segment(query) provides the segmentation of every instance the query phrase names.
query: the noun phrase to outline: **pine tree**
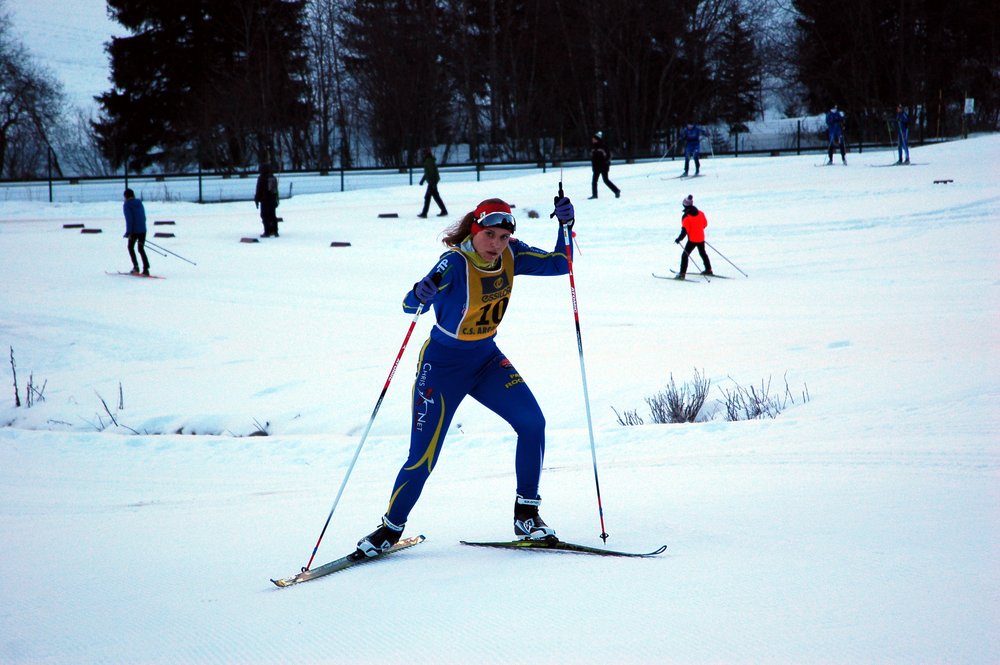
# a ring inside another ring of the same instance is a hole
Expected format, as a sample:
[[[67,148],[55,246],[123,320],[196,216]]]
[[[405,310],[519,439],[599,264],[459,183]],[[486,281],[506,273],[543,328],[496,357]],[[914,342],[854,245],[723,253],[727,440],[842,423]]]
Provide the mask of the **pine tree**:
[[[283,138],[303,129],[309,120],[305,84],[306,58],[302,46],[304,0],[175,0],[167,4],[156,0],[107,0],[112,16],[133,34],[114,39],[108,44],[114,88],[98,97],[103,114],[95,126],[104,155],[115,164],[139,171],[155,163],[165,170],[182,169],[196,162],[208,168],[236,169],[257,161],[271,161]]]
[[[717,115],[725,120],[733,128],[754,118],[759,111],[760,81],[760,64],[752,34],[746,23],[746,16],[738,7],[734,7],[719,41],[716,81],[716,91]]]

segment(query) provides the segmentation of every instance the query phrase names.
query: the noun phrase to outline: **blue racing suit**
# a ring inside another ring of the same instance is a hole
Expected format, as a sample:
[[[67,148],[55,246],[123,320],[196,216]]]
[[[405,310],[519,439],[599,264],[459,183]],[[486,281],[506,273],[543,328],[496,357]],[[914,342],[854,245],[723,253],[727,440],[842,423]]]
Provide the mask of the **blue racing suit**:
[[[517,433],[515,457],[516,490],[522,497],[537,498],[545,444],[545,419],[535,397],[512,364],[495,344],[494,337],[508,305],[515,274],[548,276],[568,274],[568,266],[562,229],[552,253],[544,251],[512,238],[508,247],[494,265],[486,265],[472,247],[471,237],[444,253],[428,276],[440,275],[438,292],[424,307],[434,306],[436,323],[420,352],[412,395],[412,417],[409,455],[397,476],[386,513],[387,519],[398,526],[405,523],[439,457],[446,434],[458,406],[467,395],[472,397],[507,421]],[[403,310],[413,314],[421,304],[411,290],[403,300]]]
[[[696,175],[700,170],[700,142],[703,131],[700,127],[692,125],[683,129],[680,136],[685,140],[685,156],[684,173],[687,174],[689,169],[689,162],[693,157],[696,169]]]
[[[908,136],[909,132],[908,126],[909,124],[909,117],[905,110],[901,110],[897,114],[896,120],[898,132],[898,158],[901,163],[904,158],[904,150],[906,162],[909,162]]]
[[[838,110],[832,109],[826,116],[826,122],[828,129],[828,157],[831,163],[836,146],[839,148],[842,159],[846,164],[846,149],[843,130],[844,114]]]

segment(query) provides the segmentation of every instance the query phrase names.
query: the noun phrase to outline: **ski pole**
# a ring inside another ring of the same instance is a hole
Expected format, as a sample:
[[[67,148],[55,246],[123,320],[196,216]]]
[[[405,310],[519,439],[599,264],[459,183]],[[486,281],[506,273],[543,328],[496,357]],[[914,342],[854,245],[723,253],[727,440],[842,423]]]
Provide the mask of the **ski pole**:
[[[196,263],[190,260],[152,242],[147,240],[145,244],[151,246],[168,253],[189,263],[193,265],[197,265]]]
[[[707,275],[704,274],[704,270],[697,262],[692,255],[692,252],[685,251],[682,247],[682,252],[686,255],[692,265],[693,264],[699,271],[699,272],[705,281],[711,282]]]
[[[309,570],[318,551],[319,547],[348,482],[350,476],[357,461],[397,368],[417,322],[424,308],[424,303],[420,303],[411,322],[370,417],[347,470],[308,562],[302,569],[304,573]],[[432,278],[438,284],[441,278],[439,274],[435,274]]]
[[[746,277],[749,276],[737,266],[724,255],[717,249],[713,246],[706,240],[704,243],[717,253],[725,260],[737,270]]]
[[[579,358],[591,451],[601,531],[600,537],[605,544],[609,536],[605,528],[599,481],[595,441],[586,375],[579,314],[572,257],[572,239],[569,227],[571,223],[564,223],[560,221],[563,233],[567,259],[572,303],[573,307]],[[560,180],[556,202],[563,198],[564,194],[562,184]]]
[[[658,164],[665,159],[667,155],[671,153],[675,147],[680,143],[680,138],[671,144],[664,153],[654,164]],[[647,178],[654,174],[651,172],[646,174]]]

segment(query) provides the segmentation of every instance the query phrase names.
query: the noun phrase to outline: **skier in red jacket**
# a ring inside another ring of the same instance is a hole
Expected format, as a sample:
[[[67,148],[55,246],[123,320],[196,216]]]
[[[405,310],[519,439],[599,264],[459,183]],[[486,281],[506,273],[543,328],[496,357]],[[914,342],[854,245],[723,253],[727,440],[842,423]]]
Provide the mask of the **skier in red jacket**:
[[[709,275],[713,274],[709,257],[705,249],[705,229],[708,224],[705,214],[693,205],[693,196],[689,194],[683,201],[682,229],[680,234],[674,241],[679,245],[686,235],[688,240],[684,248],[681,260],[680,269],[677,275],[676,279],[685,279],[688,265],[689,255],[693,249],[697,248],[703,262],[704,270],[702,274]]]

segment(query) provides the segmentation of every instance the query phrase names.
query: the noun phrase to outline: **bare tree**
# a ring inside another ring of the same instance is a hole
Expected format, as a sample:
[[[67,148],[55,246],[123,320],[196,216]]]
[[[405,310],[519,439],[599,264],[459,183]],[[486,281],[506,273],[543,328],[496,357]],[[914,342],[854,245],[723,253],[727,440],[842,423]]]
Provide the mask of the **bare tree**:
[[[9,18],[0,0],[0,177],[35,177],[42,174],[49,163],[60,173],[57,156],[52,152],[50,138],[65,102],[61,87],[52,74],[34,60],[23,45],[13,34]]]

